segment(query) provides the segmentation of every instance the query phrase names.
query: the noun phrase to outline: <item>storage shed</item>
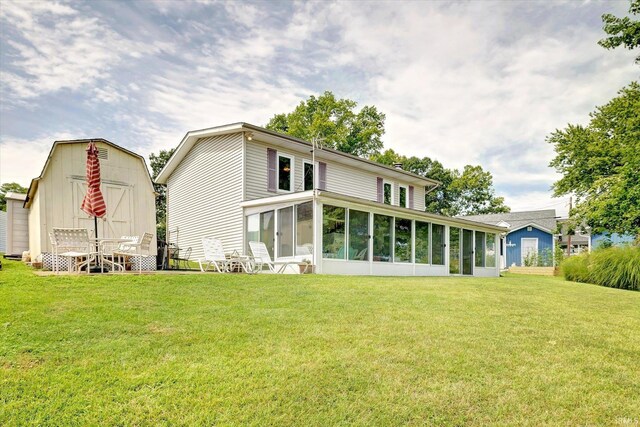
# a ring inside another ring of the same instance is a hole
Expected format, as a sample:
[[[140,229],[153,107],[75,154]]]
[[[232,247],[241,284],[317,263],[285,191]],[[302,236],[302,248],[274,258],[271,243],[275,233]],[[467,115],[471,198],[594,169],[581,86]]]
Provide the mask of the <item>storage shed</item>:
[[[55,141],[39,177],[32,179],[24,205],[29,211],[29,248],[32,259],[40,261],[43,253],[50,253],[52,249],[49,238],[49,233],[54,227],[77,228],[87,228],[92,236],[95,232],[94,219],[81,210],[80,206],[86,191],[86,148],[89,142],[94,141],[99,151],[101,174],[101,187],[107,209],[106,217],[98,219],[98,236],[103,237],[116,237],[134,235],[141,235],[146,232],[154,233],[151,254],[155,254],[156,241],[155,234],[156,227],[155,194],[153,184],[144,158],[137,154],[104,139],[73,140]]]
[[[9,192],[5,196],[7,205],[6,244],[6,254],[21,256],[23,252],[28,250],[29,241],[28,218],[28,212],[23,206],[26,196],[25,194]]]

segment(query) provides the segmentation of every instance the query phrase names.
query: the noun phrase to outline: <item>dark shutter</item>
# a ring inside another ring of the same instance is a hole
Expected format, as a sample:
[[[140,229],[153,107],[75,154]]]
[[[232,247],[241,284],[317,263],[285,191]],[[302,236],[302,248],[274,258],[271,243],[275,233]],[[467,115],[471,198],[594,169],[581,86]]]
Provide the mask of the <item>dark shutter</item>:
[[[277,151],[268,147],[267,152],[267,163],[268,175],[267,184],[269,192],[277,192]]]
[[[318,182],[318,189],[321,190],[326,190],[326,163],[322,162],[319,162],[318,165],[319,166],[318,177],[319,181]]]
[[[408,193],[409,200],[408,207],[412,209],[414,209],[414,188],[413,186],[409,186]]]
[[[384,202],[383,201],[384,194],[383,193],[383,178],[379,177],[377,177],[377,201],[380,203]]]

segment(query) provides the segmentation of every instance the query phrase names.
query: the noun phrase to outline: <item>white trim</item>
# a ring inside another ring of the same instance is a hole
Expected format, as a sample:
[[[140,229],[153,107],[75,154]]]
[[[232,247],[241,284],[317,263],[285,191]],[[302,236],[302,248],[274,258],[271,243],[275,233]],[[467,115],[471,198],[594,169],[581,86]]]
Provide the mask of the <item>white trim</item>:
[[[409,190],[407,185],[402,184],[398,184],[398,206],[406,208],[409,208]],[[405,206],[401,205],[400,197],[402,188],[406,189],[405,190]]]
[[[554,232],[550,230],[535,223],[531,222],[532,223],[525,224],[516,228],[512,229],[508,231],[509,234],[514,232],[528,227],[532,227],[544,232],[551,234]]]
[[[527,240],[535,241],[535,251],[537,255],[538,253],[538,239],[537,237],[533,238],[529,237],[522,237],[521,240],[520,244],[521,266],[524,266],[524,261],[525,257],[524,250],[524,241]]]
[[[278,193],[290,193],[294,192],[295,186],[295,157],[290,154],[286,154],[279,151],[276,151],[277,172],[276,177],[276,189]],[[289,183],[289,190],[284,190],[279,187],[280,181],[280,160],[281,156],[290,160]]]

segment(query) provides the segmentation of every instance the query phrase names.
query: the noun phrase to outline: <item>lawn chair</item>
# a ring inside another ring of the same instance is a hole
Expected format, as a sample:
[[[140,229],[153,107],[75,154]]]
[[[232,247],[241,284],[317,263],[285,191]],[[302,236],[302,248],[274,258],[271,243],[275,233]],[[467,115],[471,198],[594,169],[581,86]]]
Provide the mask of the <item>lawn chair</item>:
[[[115,250],[113,253],[114,256],[118,257],[118,261],[122,257],[126,259],[126,257],[139,257],[139,273],[142,273],[142,268],[143,252],[147,251],[146,252],[148,257],[150,254],[150,244],[153,238],[153,233],[144,233],[138,241],[137,237],[131,237],[137,240],[134,242],[126,242],[122,244],[122,249]]]
[[[199,259],[198,261],[201,272],[206,272],[213,265],[214,267],[219,273],[228,272],[230,263],[225,255],[223,246],[221,240],[210,237],[201,238],[204,252],[204,259]],[[206,263],[206,267],[202,265]]]
[[[98,254],[94,249],[89,237],[87,229],[63,228],[53,228],[53,239],[52,243],[55,251],[55,259],[58,256],[69,258],[68,267],[69,274],[74,271],[80,272],[83,267],[86,267],[88,274],[90,261]],[[59,265],[55,261],[54,266],[56,272],[59,272]]]
[[[257,271],[262,271],[264,265],[266,265],[272,273],[283,273],[288,265],[299,265],[298,261],[273,261],[264,242],[250,241],[249,244],[250,249],[257,265]],[[276,266],[281,266],[277,270]]]

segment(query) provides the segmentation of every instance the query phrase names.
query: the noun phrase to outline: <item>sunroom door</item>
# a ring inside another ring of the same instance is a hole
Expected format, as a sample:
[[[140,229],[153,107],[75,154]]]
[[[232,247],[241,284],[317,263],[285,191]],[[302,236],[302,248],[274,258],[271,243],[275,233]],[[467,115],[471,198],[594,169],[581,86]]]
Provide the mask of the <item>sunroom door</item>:
[[[289,257],[293,256],[294,248],[294,233],[293,206],[278,210],[278,220],[277,243],[277,257]]]
[[[474,246],[473,231],[469,230],[463,229],[462,234],[462,274],[467,275],[473,275],[473,252]]]

